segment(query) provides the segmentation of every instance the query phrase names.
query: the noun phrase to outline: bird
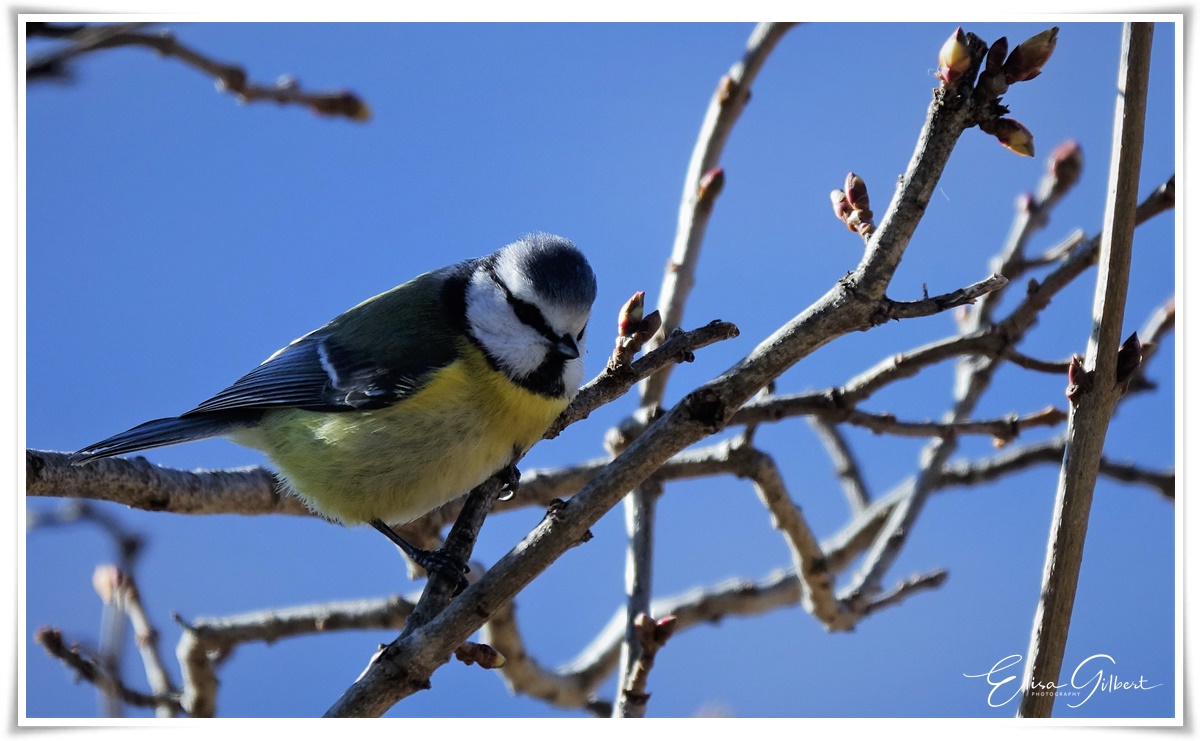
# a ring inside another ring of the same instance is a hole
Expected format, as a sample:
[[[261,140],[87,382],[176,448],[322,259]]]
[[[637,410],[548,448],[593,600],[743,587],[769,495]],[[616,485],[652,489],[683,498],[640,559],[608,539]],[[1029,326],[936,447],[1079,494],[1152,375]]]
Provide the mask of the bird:
[[[284,484],[313,512],[344,525],[370,524],[423,568],[449,574],[462,584],[466,565],[412,545],[392,530],[461,495],[518,461],[573,399],[583,378],[586,329],[597,290],[596,276],[583,253],[568,238],[536,231],[490,254],[433,270],[367,300],[279,350],[233,384],[181,415],[149,421],[76,451],[69,458],[75,466],[105,457],[218,436],[264,453],[277,468]]]

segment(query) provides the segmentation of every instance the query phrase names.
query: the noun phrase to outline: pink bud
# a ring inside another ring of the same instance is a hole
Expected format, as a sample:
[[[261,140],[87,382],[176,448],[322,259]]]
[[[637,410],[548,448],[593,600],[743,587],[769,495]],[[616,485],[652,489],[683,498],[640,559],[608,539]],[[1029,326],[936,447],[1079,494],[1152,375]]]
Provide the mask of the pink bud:
[[[845,182],[845,197],[850,207],[856,210],[861,210],[869,208],[869,203],[867,191],[865,183],[862,178],[851,171],[847,176]]]
[[[1083,161],[1082,148],[1076,140],[1068,140],[1057,146],[1050,158],[1048,165],[1049,170],[1059,182],[1061,186],[1073,185],[1078,179],[1082,171]]]
[[[967,38],[962,28],[958,27],[954,33],[946,41],[939,52],[937,77],[947,84],[951,84],[957,81],[971,66],[971,56],[967,43]]]
[[[1004,64],[1006,79],[1009,84],[1033,79],[1039,75],[1044,64],[1048,61],[1056,46],[1058,27],[1052,27],[1019,44],[1012,52]]]
[[[1024,125],[1014,119],[1008,118],[1002,118],[995,122],[995,136],[1003,146],[1020,155],[1030,157],[1034,156],[1034,147],[1032,134]]]

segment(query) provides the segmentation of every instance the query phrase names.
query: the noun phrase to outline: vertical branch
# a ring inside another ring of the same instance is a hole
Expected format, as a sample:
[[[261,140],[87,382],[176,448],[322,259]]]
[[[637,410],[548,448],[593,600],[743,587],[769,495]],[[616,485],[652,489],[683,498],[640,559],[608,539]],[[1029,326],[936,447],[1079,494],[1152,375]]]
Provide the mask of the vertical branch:
[[[720,81],[707,110],[686,174],[674,245],[661,288],[658,309],[662,319],[661,330],[645,345],[646,352],[654,349],[673,331],[681,326],[684,308],[692,288],[702,242],[713,206],[724,185],[724,172],[716,165],[731,131],[750,98],[750,86],[778,41],[794,23],[759,23],[752,32],[743,56]],[[625,505],[629,543],[626,562],[627,614],[618,685],[620,692],[613,709],[613,716],[644,715],[646,702],[631,703],[626,689],[639,662],[642,650],[635,623],[639,615],[650,615],[653,538],[654,506],[662,487],[660,482],[647,482],[626,496]],[[654,408],[661,404],[670,370],[668,365],[641,384],[641,407]]]
[[[652,594],[653,548],[653,535],[657,500],[663,489],[662,483],[651,477],[625,499],[626,524],[629,541],[626,558],[626,634],[621,647],[621,675],[617,700],[613,708],[613,717],[644,717],[646,708],[645,675],[640,676],[640,689],[635,691],[634,680],[635,670],[642,662],[645,641],[639,639],[638,618],[646,619],[650,614]]]
[[[1082,372],[1077,376],[1079,394],[1074,398],[1066,435],[1066,446],[1057,491],[1040,599],[1035,616],[1018,717],[1050,717],[1068,632],[1081,563],[1092,497],[1107,428],[1123,389],[1118,376],[1118,355],[1127,290],[1144,133],[1146,99],[1153,26],[1149,23],[1126,23],[1124,28],[1112,152],[1091,333]]]
[[[750,99],[750,87],[771,52],[793,23],[760,23],[751,34],[744,55],[721,79],[711,99],[686,172],[673,250],[664,275],[658,308],[663,318],[662,329],[645,349],[652,350],[682,324],[684,307],[692,289],[702,241],[715,195],[720,189],[723,176],[714,172],[732,129]],[[668,367],[643,383],[642,399],[661,401],[670,370]]]
[[[810,426],[817,435],[824,446],[832,462],[850,506],[852,516],[856,516],[864,511],[870,504],[870,496],[856,459],[847,442],[835,423],[820,415],[813,415],[808,418]]]

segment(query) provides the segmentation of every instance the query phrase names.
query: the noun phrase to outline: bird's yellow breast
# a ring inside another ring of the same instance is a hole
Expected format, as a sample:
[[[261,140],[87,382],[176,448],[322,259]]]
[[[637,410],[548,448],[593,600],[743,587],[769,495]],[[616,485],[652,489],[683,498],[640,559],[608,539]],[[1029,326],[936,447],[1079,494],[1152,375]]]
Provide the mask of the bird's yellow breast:
[[[466,492],[509,463],[538,441],[571,397],[547,398],[527,391],[491,368],[478,348],[465,342],[458,360],[436,372],[415,394],[381,410],[329,413],[290,409],[269,411],[257,428],[240,431],[233,436],[236,442],[263,450],[276,464],[284,478],[310,508],[330,518],[347,523],[367,522],[377,518],[392,524],[404,523]]]

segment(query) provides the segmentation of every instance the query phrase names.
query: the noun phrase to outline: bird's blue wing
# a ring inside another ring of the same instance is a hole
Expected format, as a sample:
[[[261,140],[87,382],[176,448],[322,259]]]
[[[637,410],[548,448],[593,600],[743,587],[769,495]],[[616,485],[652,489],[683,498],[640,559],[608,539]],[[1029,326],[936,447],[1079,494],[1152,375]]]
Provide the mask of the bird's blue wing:
[[[427,274],[359,305],[335,321],[287,345],[238,381],[180,417],[189,417],[230,410],[290,408],[332,412],[384,408],[418,391],[435,371],[449,364],[456,358],[456,340],[442,297],[443,276]],[[347,330],[346,327],[385,327],[386,334]]]
[[[339,346],[330,338],[314,333],[293,342],[227,388],[180,416],[186,417],[234,409],[264,409],[289,407],[332,412],[382,408],[398,401],[421,387],[427,376],[442,364],[417,361],[398,367],[380,367]]]

